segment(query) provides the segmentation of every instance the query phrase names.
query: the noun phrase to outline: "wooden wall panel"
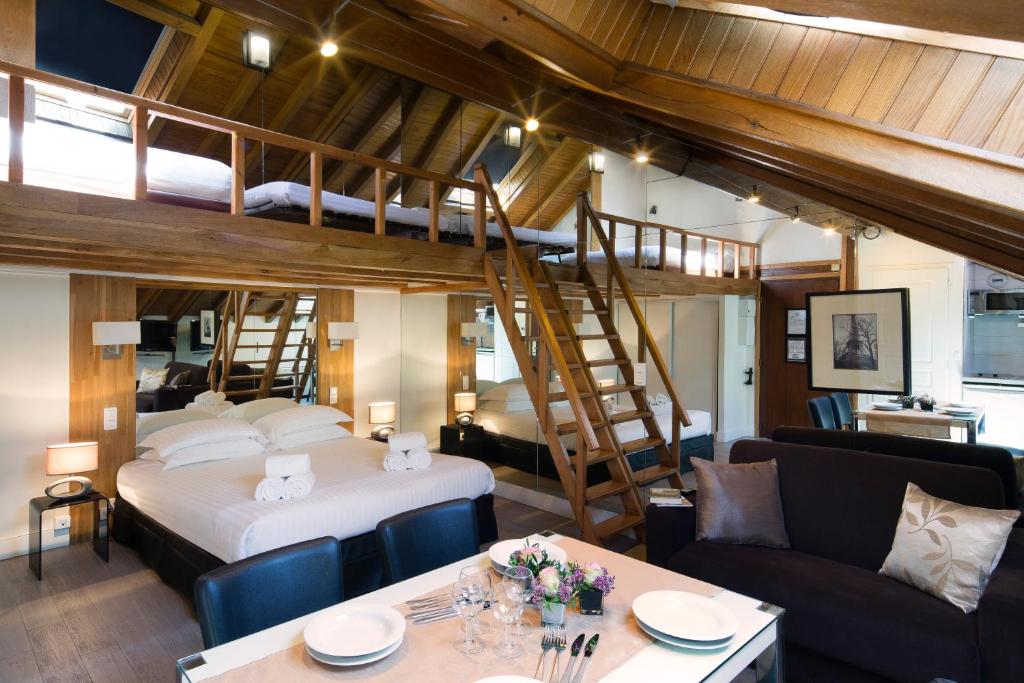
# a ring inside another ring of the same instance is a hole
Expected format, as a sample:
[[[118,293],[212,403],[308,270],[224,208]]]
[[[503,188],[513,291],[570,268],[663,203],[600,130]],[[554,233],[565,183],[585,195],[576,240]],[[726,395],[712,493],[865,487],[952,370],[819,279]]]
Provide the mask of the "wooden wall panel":
[[[35,68],[36,38],[35,22],[36,16],[36,0],[3,0],[0,4],[0,59]]]
[[[318,289],[317,294],[317,396],[319,405],[332,405],[350,415],[354,415],[354,364],[355,346],[359,339],[346,341],[338,351],[331,351],[327,331],[327,322],[354,322],[354,291],[349,289]],[[330,399],[330,387],[338,387],[338,402],[331,404]]]
[[[474,322],[476,318],[477,297],[472,295],[448,295],[447,300],[447,394],[446,399],[448,424],[453,423],[455,415],[454,406],[454,393],[462,391],[476,391],[476,345],[462,345],[461,340],[461,322]],[[462,377],[468,377],[468,388],[464,388]]]
[[[135,284],[133,279],[103,276],[72,274],[70,280],[69,437],[70,441],[99,441],[99,467],[97,472],[87,474],[94,482],[95,488],[109,496],[115,495],[116,474],[120,465],[134,458],[135,436],[135,346],[123,346],[121,359],[105,360],[101,358],[102,347],[94,346],[92,339],[92,322],[136,320]],[[73,542],[91,538],[91,524],[84,519],[92,513],[86,506],[74,507]],[[118,426],[115,430],[103,430],[103,410],[109,407],[117,408]]]

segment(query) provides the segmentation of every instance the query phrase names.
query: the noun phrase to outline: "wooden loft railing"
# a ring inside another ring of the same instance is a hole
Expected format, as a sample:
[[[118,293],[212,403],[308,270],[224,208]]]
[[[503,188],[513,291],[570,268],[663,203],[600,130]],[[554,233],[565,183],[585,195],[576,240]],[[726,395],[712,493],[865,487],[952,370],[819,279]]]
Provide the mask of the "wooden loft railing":
[[[756,278],[760,246],[755,243],[710,236],[672,226],[619,216],[590,209],[589,213],[595,218],[594,226],[605,220],[608,224],[607,237],[614,249],[617,237],[617,228],[621,225],[633,227],[634,253],[630,266],[640,269],[646,261],[643,248],[646,238],[652,230],[658,232],[658,269],[664,271],[674,270],[668,259],[668,234],[680,235],[680,259],[679,272],[688,273],[686,262],[690,239],[698,240],[700,259],[699,275],[708,276],[707,259],[709,244],[717,244],[717,277],[724,277],[725,254],[727,249],[731,249],[734,255],[732,278],[742,278],[744,254],[746,257],[746,277],[751,280]],[[580,265],[586,262],[588,248],[595,233],[590,230],[590,222],[577,220],[578,233],[576,259]]]
[[[309,223],[313,226],[322,226],[323,163],[327,158],[373,168],[375,197],[374,234],[385,235],[387,173],[414,177],[430,184],[428,241],[438,242],[440,237],[440,199],[448,187],[471,191],[474,195],[474,247],[485,248],[486,224],[484,191],[479,183],[421,169],[337,147],[206,114],[158,101],[124,93],[0,60],[0,74],[7,74],[9,81],[9,135],[8,182],[24,183],[24,152],[25,104],[26,82],[42,83],[83,93],[118,103],[132,110],[135,177],[131,193],[135,200],[145,200],[147,196],[146,168],[148,144],[148,125],[151,117],[159,117],[229,135],[231,140],[231,214],[244,216],[245,140],[260,142],[309,155],[311,196]]]

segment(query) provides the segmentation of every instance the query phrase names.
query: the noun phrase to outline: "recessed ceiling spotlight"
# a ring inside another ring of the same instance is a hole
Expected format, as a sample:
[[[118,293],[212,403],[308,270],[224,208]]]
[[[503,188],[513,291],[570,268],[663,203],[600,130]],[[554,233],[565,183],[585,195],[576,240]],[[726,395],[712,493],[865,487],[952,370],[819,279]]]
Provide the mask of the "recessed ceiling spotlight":
[[[648,154],[642,151],[638,151],[635,156],[635,161],[642,164],[649,162],[649,158]]]
[[[747,199],[751,203],[758,203],[762,200],[758,192],[758,186],[754,185],[750,194]]]
[[[530,132],[534,132],[538,130],[540,125],[538,120],[533,117],[529,117],[525,122],[525,127],[526,131]]]
[[[320,50],[320,54],[324,57],[331,57],[337,54],[339,50],[338,46],[333,40],[326,40],[321,43]]]

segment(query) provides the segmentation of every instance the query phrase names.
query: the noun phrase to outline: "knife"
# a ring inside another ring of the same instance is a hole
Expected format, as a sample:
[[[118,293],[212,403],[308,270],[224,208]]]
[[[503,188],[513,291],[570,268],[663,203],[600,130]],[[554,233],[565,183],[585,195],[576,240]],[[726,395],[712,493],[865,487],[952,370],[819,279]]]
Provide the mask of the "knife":
[[[570,683],[572,669],[583,646],[586,633],[581,633],[574,641],[571,647],[571,656],[564,673],[559,683]]]
[[[595,634],[588,642],[585,649],[583,662],[580,665],[571,683],[581,683],[587,667],[590,661],[590,658],[597,646],[599,637],[599,634]]]

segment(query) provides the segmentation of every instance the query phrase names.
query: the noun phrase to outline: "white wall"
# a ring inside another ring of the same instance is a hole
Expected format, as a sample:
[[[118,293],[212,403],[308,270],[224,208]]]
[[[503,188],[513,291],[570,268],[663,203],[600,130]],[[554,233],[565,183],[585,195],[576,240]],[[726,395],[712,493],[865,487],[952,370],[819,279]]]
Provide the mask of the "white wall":
[[[26,553],[28,548],[28,503],[31,498],[42,495],[44,487],[54,479],[44,476],[45,449],[48,444],[66,442],[68,437],[69,389],[69,277],[65,273],[2,268],[0,272],[0,308],[4,323],[0,327],[0,348],[4,362],[3,378],[0,382],[0,558]],[[44,531],[43,543],[47,546],[66,544],[67,531],[55,540],[50,531]],[[52,518],[44,519],[44,529],[52,529]]]
[[[745,331],[741,329],[745,323],[741,308],[752,300],[731,295],[721,297],[719,321],[720,354],[719,359],[718,432],[717,441],[727,441],[755,435],[755,407],[756,397],[753,385],[744,384],[746,377],[744,371],[754,367],[754,345],[747,342]]]
[[[446,294],[409,294],[401,296],[401,402],[399,406],[402,431],[419,431],[425,433],[432,445],[439,440],[439,427],[447,422],[447,300]]]
[[[395,401],[398,405],[399,420],[402,416],[402,381],[403,315],[402,296],[399,292],[376,290],[355,290],[354,319],[359,322],[359,338],[355,341],[354,414],[355,421],[354,432],[357,436],[368,436],[372,428],[368,421],[369,414],[368,403],[379,401]]]

